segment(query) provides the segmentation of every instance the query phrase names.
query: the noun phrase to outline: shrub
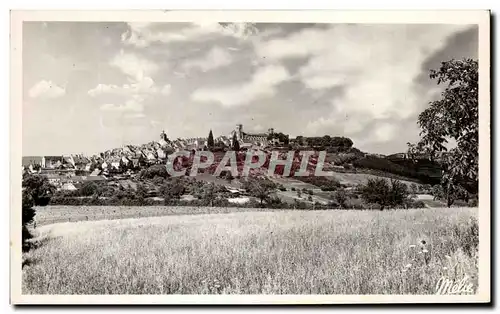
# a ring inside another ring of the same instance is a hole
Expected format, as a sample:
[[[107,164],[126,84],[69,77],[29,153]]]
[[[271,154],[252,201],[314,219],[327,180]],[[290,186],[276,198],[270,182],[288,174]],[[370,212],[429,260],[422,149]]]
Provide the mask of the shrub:
[[[48,205],[52,196],[56,191],[55,187],[51,184],[45,176],[37,175],[24,175],[22,182],[22,187],[25,188],[26,193],[30,194],[33,201],[34,206],[44,206]]]
[[[346,201],[346,208],[349,209],[357,209],[359,210],[366,209],[366,207],[364,203],[359,199],[350,199]]]
[[[153,165],[146,169],[141,171],[139,174],[140,179],[152,179],[156,177],[156,176],[164,178],[168,177],[168,173],[165,165],[161,165],[160,164],[156,165]]]
[[[415,200],[408,198],[404,203],[406,208],[425,208],[426,206],[424,202],[420,200]]]
[[[361,194],[363,198],[367,203],[371,203],[380,205],[382,211],[387,206],[394,207],[398,205],[402,205],[407,198],[409,194],[407,185],[397,180],[391,180],[390,185],[385,179],[381,178],[377,178],[375,179],[369,179],[366,185],[361,188]]]
[[[33,220],[36,214],[34,207],[34,202],[32,197],[29,192],[23,191],[22,196],[22,247],[23,251],[27,251],[29,249],[29,245],[27,241],[32,237],[27,227]]]
[[[348,199],[348,196],[346,191],[342,188],[341,188],[334,193],[334,198],[337,203],[340,207],[340,208],[344,208],[346,207],[346,203]]]

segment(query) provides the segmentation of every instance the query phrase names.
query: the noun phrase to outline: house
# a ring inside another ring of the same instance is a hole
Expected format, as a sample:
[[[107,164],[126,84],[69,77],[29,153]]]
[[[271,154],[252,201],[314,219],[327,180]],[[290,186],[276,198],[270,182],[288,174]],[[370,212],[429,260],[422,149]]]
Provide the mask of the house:
[[[107,160],[108,164],[110,165],[112,169],[119,170],[120,170],[122,166],[121,159],[119,156],[113,156]]]
[[[166,159],[167,158],[167,154],[165,152],[162,148],[158,148],[156,152],[158,157],[158,158],[162,159]]]
[[[77,190],[77,189],[73,183],[68,182],[63,184],[62,185],[60,189],[62,190],[71,191]]]
[[[139,158],[131,158],[132,167],[135,168],[139,168],[141,165],[141,159]]]
[[[95,168],[89,176],[96,176],[100,175],[102,171],[100,169],[96,168],[96,170]]]
[[[123,156],[121,158],[121,162],[124,166],[128,166],[130,162],[130,161],[127,157]]]
[[[157,158],[157,157],[154,151],[149,151],[149,150],[145,152],[146,158],[148,162],[155,162]]]
[[[45,168],[49,168],[53,169],[61,167],[62,163],[63,165],[63,160],[62,156],[43,156],[42,159],[42,167]]]
[[[50,184],[56,185],[60,184],[62,180],[64,177],[56,173],[48,173],[44,175],[48,180]]]

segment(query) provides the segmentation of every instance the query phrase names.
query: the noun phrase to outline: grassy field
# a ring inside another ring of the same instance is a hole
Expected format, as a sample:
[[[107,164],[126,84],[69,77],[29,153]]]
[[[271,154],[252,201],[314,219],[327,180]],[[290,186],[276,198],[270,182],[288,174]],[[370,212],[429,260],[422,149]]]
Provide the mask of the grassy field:
[[[36,207],[36,214],[35,219],[37,226],[66,222],[89,221],[119,219],[153,217],[159,216],[178,215],[209,214],[216,214],[236,212],[263,211],[276,211],[281,209],[255,208],[219,207],[180,206],[79,206],[49,205],[51,206]]]
[[[458,281],[466,274],[477,288],[477,208],[443,208],[390,211],[310,211],[242,212],[223,214],[178,215],[120,220],[71,222],[37,227],[39,246],[24,255],[26,263],[23,269],[23,294],[207,294],[211,293],[234,294],[434,294],[437,281],[443,276]]]

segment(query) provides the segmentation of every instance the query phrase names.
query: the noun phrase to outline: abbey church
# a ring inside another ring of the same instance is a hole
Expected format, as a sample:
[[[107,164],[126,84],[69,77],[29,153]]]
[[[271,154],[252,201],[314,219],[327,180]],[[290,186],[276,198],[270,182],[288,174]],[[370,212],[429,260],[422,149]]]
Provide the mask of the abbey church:
[[[257,133],[253,134],[244,132],[243,129],[243,125],[241,124],[237,124],[235,130],[234,130],[230,133],[229,137],[231,140],[236,133],[236,139],[242,144],[250,144],[262,146],[267,146],[269,142],[268,137],[268,136],[273,134],[274,133],[274,129],[272,128],[268,129],[268,133]]]

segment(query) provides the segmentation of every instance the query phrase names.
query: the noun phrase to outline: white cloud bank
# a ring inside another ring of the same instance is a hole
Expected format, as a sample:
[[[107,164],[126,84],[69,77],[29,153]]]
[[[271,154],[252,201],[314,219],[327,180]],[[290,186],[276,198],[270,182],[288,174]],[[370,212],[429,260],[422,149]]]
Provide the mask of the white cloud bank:
[[[195,91],[191,96],[192,100],[200,102],[217,102],[226,107],[241,106],[262,97],[271,96],[275,94],[277,85],[290,78],[290,75],[284,66],[276,65],[269,65],[260,68],[254,73],[249,81],[240,84],[236,84],[224,87],[214,88],[201,88]]]
[[[324,29],[308,29],[292,34],[287,37],[265,41],[257,42],[255,48],[258,55],[276,61],[293,57],[309,57],[308,62],[298,70],[298,74],[304,86],[311,90],[324,89],[341,86],[343,90],[342,95],[331,101],[331,111],[316,121],[311,121],[309,125],[310,130],[340,123],[345,116],[363,115],[370,119],[392,119],[399,120],[407,118],[415,114],[427,100],[428,95],[423,95],[415,87],[415,78],[420,74],[422,65],[428,56],[443,48],[447,37],[467,28],[467,25],[436,25],[432,28],[427,25],[352,25],[340,24]],[[377,141],[389,141],[398,134],[386,125],[376,132]],[[346,128],[347,133],[355,133],[363,129],[363,121],[358,125]]]
[[[30,98],[57,98],[65,95],[66,92],[64,87],[59,86],[51,81],[42,80],[34,85],[29,91],[28,93]]]

